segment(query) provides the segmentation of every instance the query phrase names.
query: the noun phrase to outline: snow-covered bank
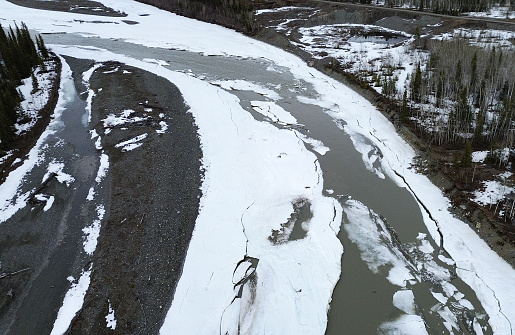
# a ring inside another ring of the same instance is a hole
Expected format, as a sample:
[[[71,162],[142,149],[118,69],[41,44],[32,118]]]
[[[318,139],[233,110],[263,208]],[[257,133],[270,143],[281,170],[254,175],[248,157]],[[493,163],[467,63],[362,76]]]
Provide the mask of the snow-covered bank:
[[[156,73],[169,79],[179,87],[197,120],[204,150],[206,172],[201,211],[184,270],[184,274],[162,332],[172,329],[178,333],[210,333],[233,329],[239,324],[250,332],[259,332],[265,324],[281,334],[287,326],[289,333],[322,333],[331,291],[339,272],[339,256],[341,247],[334,237],[342,213],[336,202],[321,196],[318,168],[314,155],[308,152],[291,132],[278,130],[270,125],[255,122],[231,94],[188,76],[168,71],[159,65],[142,62],[90,48],[60,48],[53,46],[56,51],[78,57],[89,57],[98,60],[118,60]],[[141,4],[112,0],[104,4],[128,12],[127,19],[138,21],[139,25],[127,25],[116,18],[102,19],[118,23],[93,24],[84,16],[59,12],[54,19],[46,13],[14,7],[3,2],[0,17],[23,18],[28,25],[42,31],[67,31],[108,38],[119,38],[144,45],[184,49],[207,54],[224,54],[242,57],[265,58],[291,71],[295,77],[312,84],[320,95],[311,103],[320,105],[335,118],[344,120],[347,124],[343,129],[352,137],[366,164],[380,176],[387,175],[404,187],[404,182],[396,173],[400,173],[435,218],[444,237],[445,247],[456,263],[460,277],[474,289],[489,315],[492,328],[500,334],[511,333],[511,324],[515,319],[513,283],[515,279],[515,271],[488,248],[467,225],[452,217],[447,199],[425,177],[408,170],[415,153],[396,133],[394,127],[367,101],[341,84],[308,67],[299,59],[280,50],[219,27],[178,17]],[[292,202],[301,197],[310,201],[313,214],[306,239],[275,245],[268,240],[272,229],[279,229],[280,224],[286,222],[293,210]],[[233,271],[245,255],[259,259],[255,284],[257,297],[251,306],[247,295],[253,296],[247,284],[242,297],[233,303]],[[434,240],[440,238],[435,224],[423,210],[425,220]],[[75,17],[86,22],[80,24],[74,22]],[[199,91],[203,93],[203,101],[198,101]],[[240,309],[247,313],[238,316]],[[253,322],[258,318],[266,322]]]
[[[22,165],[10,173],[6,179],[0,186],[0,223],[4,222],[26,205],[32,190],[23,192],[21,188],[23,180],[35,167],[45,162],[45,142],[49,137],[57,132],[63,126],[60,118],[70,97],[70,85],[73,85],[71,78],[71,69],[63,62],[63,67],[60,74],[62,78],[59,90],[59,98],[50,122],[47,128],[41,135],[35,145],[28,154]],[[63,166],[59,169],[62,173]]]

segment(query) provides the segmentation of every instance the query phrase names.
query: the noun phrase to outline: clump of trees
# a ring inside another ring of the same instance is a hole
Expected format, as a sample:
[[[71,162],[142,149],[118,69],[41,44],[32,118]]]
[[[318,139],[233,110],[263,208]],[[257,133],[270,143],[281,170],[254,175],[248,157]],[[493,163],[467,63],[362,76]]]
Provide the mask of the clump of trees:
[[[504,52],[493,47],[487,48],[471,45],[464,37],[447,41],[431,40],[426,44],[431,57],[423,64],[418,63],[411,77],[408,101],[413,108],[410,116],[419,121],[419,125],[428,133],[432,141],[438,144],[462,145],[469,141],[476,147],[491,147],[495,146],[512,147],[515,128],[515,66],[515,55],[511,52]]]
[[[19,105],[23,98],[16,88],[21,84],[21,80],[31,76],[35,66],[42,65],[44,60],[49,57],[49,52],[40,35],[36,39],[36,44],[32,39],[26,25],[22,23],[20,28],[16,25],[14,29],[10,27],[6,30],[0,25],[0,147],[6,149],[10,142],[14,139],[15,131],[14,127],[19,115]]]
[[[461,13],[474,12],[481,12],[488,11],[496,6],[505,7],[511,12],[515,4],[515,0],[503,0],[499,1],[485,0],[409,0],[385,0],[385,5],[392,7],[407,7],[422,10],[428,10],[435,13],[451,15],[460,15]],[[360,0],[360,2],[370,3],[370,0]]]
[[[173,12],[177,14],[207,22],[214,23],[249,34],[253,33],[255,29],[253,5],[251,1],[247,0],[137,0],[141,2],[152,5],[161,9]]]

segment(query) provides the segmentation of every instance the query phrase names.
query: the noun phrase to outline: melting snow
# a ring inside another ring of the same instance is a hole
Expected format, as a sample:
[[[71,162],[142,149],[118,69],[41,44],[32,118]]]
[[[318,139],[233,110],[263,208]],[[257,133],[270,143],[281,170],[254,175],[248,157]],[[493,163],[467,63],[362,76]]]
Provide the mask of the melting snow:
[[[50,335],[60,335],[65,333],[69,326],[73,318],[83,305],[85,295],[89,286],[90,282],[91,270],[83,271],[77,283],[72,283],[70,288],[66,294],[62,305],[59,311]]]
[[[110,330],[114,330],[116,329],[117,321],[116,319],[114,310],[112,308],[110,300],[108,300],[109,304],[109,311],[105,318],[106,319],[107,327],[108,328],[112,329]]]
[[[104,205],[98,205],[96,209],[97,214],[98,218],[89,226],[82,229],[85,235],[85,239],[83,243],[84,250],[88,255],[92,255],[96,248],[99,235],[100,231],[101,223],[105,214],[105,210]]]
[[[139,135],[135,137],[117,144],[114,146],[117,148],[121,148],[122,152],[130,151],[140,147],[143,143],[140,142],[145,139],[148,135],[148,134],[144,133],[146,134]]]

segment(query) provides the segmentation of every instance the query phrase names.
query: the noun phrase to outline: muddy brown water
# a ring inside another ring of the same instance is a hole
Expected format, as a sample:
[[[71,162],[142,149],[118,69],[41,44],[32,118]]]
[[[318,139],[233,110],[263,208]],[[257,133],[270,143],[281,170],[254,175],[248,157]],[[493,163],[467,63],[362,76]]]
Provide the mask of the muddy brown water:
[[[107,49],[113,52],[140,59],[154,58],[166,61],[170,70],[190,70],[194,75],[204,76],[208,79],[244,79],[269,87],[282,85],[278,92],[283,98],[278,104],[291,113],[304,125],[309,136],[322,141],[330,150],[325,156],[317,155],[323,171],[324,185],[325,189],[332,189],[335,197],[340,196],[342,200],[349,196],[362,202],[370,209],[383,216],[395,230],[403,244],[413,243],[420,232],[429,235],[423,221],[419,206],[407,189],[399,187],[388,178],[382,180],[366,169],[359,154],[355,149],[349,137],[337,127],[333,120],[319,108],[298,102],[297,95],[316,97],[317,93],[309,84],[295,79],[288,71],[276,72],[267,71],[268,62],[221,57],[207,57],[194,53],[156,48],[148,48],[118,41],[98,39],[88,39],[74,35],[54,34],[44,36],[47,43],[78,45],[90,45]],[[326,334],[375,334],[383,323],[394,320],[402,314],[392,303],[392,295],[400,289],[388,282],[385,271],[374,274],[362,259],[361,250],[347,237],[344,220],[339,236],[345,249],[342,259],[342,275],[334,291]],[[440,332],[446,329],[442,319],[432,313],[431,309],[438,302],[429,291],[436,289],[429,283],[422,283],[412,288],[415,294],[415,301],[424,319],[427,329],[432,333]],[[480,312],[482,308],[474,293],[458,278],[452,282]],[[264,121],[263,117],[251,111],[249,101],[264,98],[252,92],[241,91],[236,94],[240,97],[242,105],[259,120]],[[481,321],[485,328],[485,333],[492,333],[485,321]],[[430,241],[436,250],[439,242]],[[463,332],[468,333],[464,327]]]

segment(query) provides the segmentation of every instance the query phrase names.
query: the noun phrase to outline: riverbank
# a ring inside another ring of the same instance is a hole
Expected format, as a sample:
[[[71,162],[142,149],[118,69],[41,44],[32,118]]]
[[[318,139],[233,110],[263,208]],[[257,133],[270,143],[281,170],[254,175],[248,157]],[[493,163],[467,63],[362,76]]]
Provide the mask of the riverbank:
[[[25,157],[34,146],[37,141],[50,122],[51,117],[57,104],[59,94],[61,63],[59,58],[55,54],[51,53],[46,65],[47,69],[46,71],[51,74],[51,84],[48,90],[48,99],[39,112],[36,120],[30,130],[22,133],[14,140],[9,151],[11,153],[4,159],[0,160],[0,184],[4,182],[10,172],[14,170],[21,165]]]
[[[200,169],[202,154],[194,120],[177,87],[169,81],[148,72],[118,63],[104,63],[93,75],[90,83],[84,83],[82,74],[94,65],[93,61],[65,57],[66,67],[70,66],[76,90],[85,105],[89,86],[96,95],[92,100],[90,134],[80,121],[83,111],[71,100],[69,88],[60,91],[61,62],[55,57],[56,66],[51,68],[56,74],[49,101],[42,109],[37,124],[19,141],[16,153],[31,151],[43,132],[54,134],[59,138],[61,132],[82,131],[76,137],[79,142],[52,139],[49,144],[57,150],[57,157],[49,157],[50,151],[40,152],[41,168],[46,169],[45,158],[60,162],[63,157],[72,157],[61,162],[71,174],[72,190],[59,183],[55,173],[46,179],[28,177],[27,186],[37,197],[2,225],[0,249],[1,269],[0,332],[49,334],[65,293],[83,271],[91,271],[91,282],[82,310],[78,312],[69,329],[69,333],[83,332],[102,333],[106,331],[106,316],[114,307],[120,333],[134,332],[157,333],[170,306],[180,276],[193,229],[198,214],[202,173]],[[86,247],[83,234],[90,234],[96,223],[102,227],[95,248]],[[107,124],[106,118],[127,112],[138,122],[126,124]],[[100,155],[100,162],[97,183],[103,178],[100,189],[87,191]],[[80,128],[62,129],[57,124],[68,124],[69,118],[61,115],[63,107],[66,115],[79,120]],[[102,137],[96,142],[97,152],[90,156],[87,147],[92,146],[91,133]],[[49,128],[58,100],[60,112],[51,130]],[[24,322],[25,316],[37,312],[39,317]],[[103,158],[107,158],[109,173],[101,178],[100,173],[106,173]],[[146,137],[138,143],[119,144],[140,137]],[[12,170],[19,166],[21,162],[11,166]]]

